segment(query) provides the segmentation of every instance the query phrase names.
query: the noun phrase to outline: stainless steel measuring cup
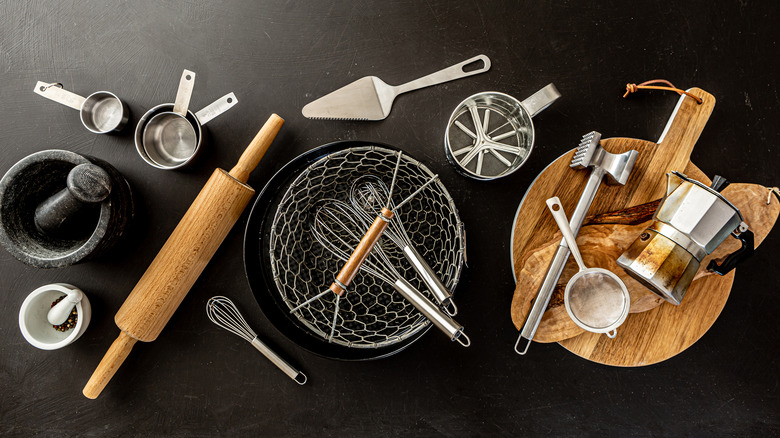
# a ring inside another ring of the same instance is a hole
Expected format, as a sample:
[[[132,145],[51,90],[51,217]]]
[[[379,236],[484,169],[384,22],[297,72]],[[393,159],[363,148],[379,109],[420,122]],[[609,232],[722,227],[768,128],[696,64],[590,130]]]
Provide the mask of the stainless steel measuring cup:
[[[499,92],[484,92],[473,95],[461,102],[454,110],[448,122],[445,134],[445,152],[449,162],[463,175],[480,180],[491,180],[511,174],[524,164],[531,152],[534,142],[534,127],[531,119],[559,98],[560,94],[552,82],[521,102],[513,97]]]
[[[175,103],[170,103],[158,105],[146,112],[139,121],[135,133],[135,146],[140,156],[149,164],[154,167],[167,170],[179,168],[190,162],[196,154],[204,140],[203,125],[234,106],[238,101],[234,93],[229,93],[196,113],[192,113],[188,108],[191,95],[194,85],[195,73],[185,69],[180,80]]]
[[[91,94],[86,98],[64,89],[62,83],[49,83],[38,81],[34,89],[35,93],[66,106],[79,110],[81,121],[85,128],[94,133],[103,134],[122,130],[129,118],[129,108],[114,94],[107,91],[99,91]]]
[[[546,201],[548,206],[572,253],[579,268],[579,272],[572,277],[567,284],[564,295],[564,303],[568,314],[577,325],[586,330],[595,333],[606,333],[608,337],[613,338],[617,335],[617,329],[625,320],[628,314],[630,306],[630,295],[623,281],[613,272],[600,268],[586,268],[576,241],[558,197],[553,197]]]

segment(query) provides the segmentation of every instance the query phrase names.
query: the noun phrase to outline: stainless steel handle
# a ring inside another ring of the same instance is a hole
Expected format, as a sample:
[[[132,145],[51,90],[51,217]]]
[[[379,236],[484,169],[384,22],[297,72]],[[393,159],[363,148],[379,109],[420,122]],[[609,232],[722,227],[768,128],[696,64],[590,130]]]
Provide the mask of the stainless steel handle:
[[[272,350],[257,337],[255,337],[250,343],[283,372],[293,380],[300,385],[306,384],[307,379],[306,375],[289,364]]]
[[[541,112],[562,96],[553,83],[552,82],[523,101],[521,103],[528,113],[531,118]]]
[[[547,273],[531,310],[515,345],[515,352],[521,355],[526,354],[551,298],[556,284],[562,273],[570,251],[565,239],[562,239]],[[605,171],[599,167],[595,167],[592,171],[569,223],[574,237],[578,234],[585,217],[601,184]],[[519,350],[520,343],[523,339],[527,340],[523,351]]]
[[[194,87],[195,73],[185,69],[181,77],[178,88],[174,104],[173,111],[181,116],[186,117],[192,93]]]
[[[409,82],[398,86],[394,87],[396,94],[399,94],[430,86],[482,73],[488,71],[491,65],[489,58],[485,55],[479,55],[465,61],[415,80]],[[463,71],[463,67],[476,61],[482,61],[484,65],[481,68],[467,72]]]
[[[432,269],[415,249],[408,245],[403,248],[404,254],[412,266],[432,293],[439,304],[443,306],[445,311],[451,316],[457,315],[457,308],[451,300],[452,296],[451,294]]]
[[[202,109],[195,114],[201,125],[204,125],[213,119],[222,114],[237,104],[238,100],[233,92],[232,92],[215,101]]]
[[[453,341],[457,340],[462,345],[466,347],[470,346],[470,340],[463,331],[464,327],[453,320],[445,314],[435,305],[412,286],[404,278],[399,278],[394,284],[394,288],[419,311],[438,328],[444,333]]]
[[[77,110],[80,110],[83,104],[86,99],[84,97],[63,89],[62,83],[47,83],[38,81],[34,89],[35,93],[54,101]]]
[[[585,265],[573,234],[560,201],[558,197],[552,197],[546,201],[547,205],[553,216],[570,250],[576,261],[580,271],[588,269]]]

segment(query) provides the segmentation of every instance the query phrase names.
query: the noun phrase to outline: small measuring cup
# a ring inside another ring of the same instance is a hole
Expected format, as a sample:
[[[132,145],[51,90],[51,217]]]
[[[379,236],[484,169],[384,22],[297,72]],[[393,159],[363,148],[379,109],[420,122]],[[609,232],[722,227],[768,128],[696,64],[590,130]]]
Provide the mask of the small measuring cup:
[[[595,333],[606,333],[608,337],[613,338],[617,335],[617,329],[626,319],[630,305],[630,295],[623,281],[615,274],[605,269],[599,268],[586,268],[580,253],[575,239],[558,197],[552,197],[546,202],[574,257],[580,271],[572,277],[567,284],[564,295],[564,303],[568,314],[577,325],[586,330]]]
[[[190,97],[194,83],[195,73],[185,70],[180,81],[179,89],[177,93],[176,102],[158,105],[146,112],[139,121],[135,133],[135,146],[142,159],[152,166],[161,169],[167,170],[179,168],[190,162],[196,154],[204,140],[203,125],[234,106],[239,102],[234,93],[229,93],[196,113],[188,109]]]
[[[459,104],[450,117],[445,134],[445,152],[449,162],[463,175],[480,180],[491,180],[511,174],[523,165],[532,151],[535,136],[532,118],[557,100],[561,95],[552,82],[521,102],[513,97],[499,92],[483,92],[471,96]]]
[[[94,133],[104,134],[121,130],[129,120],[129,108],[114,94],[107,91],[98,91],[85,98],[79,95],[64,89],[62,83],[47,83],[38,81],[34,89],[35,93],[66,106],[79,110],[81,121],[85,128]]]

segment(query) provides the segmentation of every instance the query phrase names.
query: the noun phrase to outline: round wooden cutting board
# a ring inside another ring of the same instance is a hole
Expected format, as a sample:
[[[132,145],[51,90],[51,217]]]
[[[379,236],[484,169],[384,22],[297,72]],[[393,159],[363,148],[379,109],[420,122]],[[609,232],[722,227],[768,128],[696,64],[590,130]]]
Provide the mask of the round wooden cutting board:
[[[568,262],[534,338],[538,342],[558,342],[566,349],[588,360],[615,366],[643,366],[663,361],[685,350],[707,332],[724,308],[734,280],[735,270],[724,276],[700,270],[680,306],[668,304],[627,275],[614,262],[645,228],[666,188],[666,172],[676,169],[704,183],[709,183],[710,179],[690,161],[690,153],[714,105],[714,98],[702,90],[691,89],[706,101],[704,105],[696,106],[691,99],[681,99],[659,144],[633,139],[617,138],[602,140],[601,144],[608,152],[619,153],[634,149],[640,153],[626,186],[601,186],[577,239],[586,265],[605,268],[619,275],[627,285],[632,299],[631,313],[619,330],[616,338],[585,332],[571,321],[565,310],[562,297],[566,282],[577,270],[572,259]],[[540,174],[526,193],[515,217],[512,240],[512,260],[517,283],[511,309],[512,319],[518,330],[522,328],[561,237],[553,218],[546,210],[545,199],[558,195],[567,214],[571,215],[590,171],[569,169],[573,149],[553,162]],[[723,191],[724,196],[740,209],[754,234],[756,247],[761,243],[773,226],[780,210],[780,204],[775,197],[767,204],[767,188],[753,184],[732,184]],[[740,247],[736,239],[729,239],[701,264],[705,268],[711,258],[719,259]]]

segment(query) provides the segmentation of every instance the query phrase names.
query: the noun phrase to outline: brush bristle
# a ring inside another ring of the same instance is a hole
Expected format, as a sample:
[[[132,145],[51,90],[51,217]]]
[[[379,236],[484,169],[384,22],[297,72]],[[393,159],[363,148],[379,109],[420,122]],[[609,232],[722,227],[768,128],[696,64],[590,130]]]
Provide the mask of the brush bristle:
[[[577,169],[581,169],[589,166],[599,143],[601,135],[598,131],[592,131],[583,136],[579,145],[576,150],[571,162],[570,167]]]

